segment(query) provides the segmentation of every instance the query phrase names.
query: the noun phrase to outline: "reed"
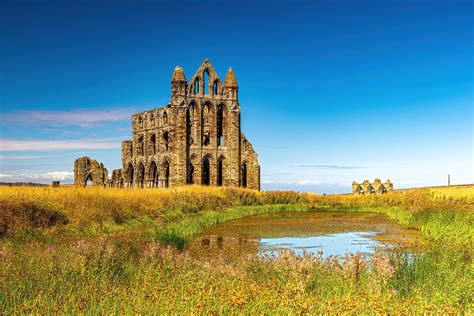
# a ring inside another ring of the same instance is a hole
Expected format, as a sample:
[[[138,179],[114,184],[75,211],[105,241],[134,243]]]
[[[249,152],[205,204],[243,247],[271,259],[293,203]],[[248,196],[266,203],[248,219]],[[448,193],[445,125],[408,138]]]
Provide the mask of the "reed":
[[[288,192],[258,192],[240,189],[187,187],[170,190],[135,190],[9,187],[0,189],[0,225],[2,234],[0,249],[0,314],[34,313],[148,313],[152,314],[283,313],[345,313],[362,314],[385,313],[471,313],[473,305],[473,202],[474,192],[470,189],[443,192],[441,188],[396,192],[381,196],[357,196],[349,195],[321,196]],[[378,252],[371,261],[359,256],[350,256],[343,261],[312,256],[297,257],[291,252],[276,258],[247,257],[228,258],[223,255],[210,258],[196,258],[185,249],[189,239],[210,225],[246,216],[283,211],[309,211],[313,209],[384,213],[400,223],[420,230],[427,241],[422,255]]]

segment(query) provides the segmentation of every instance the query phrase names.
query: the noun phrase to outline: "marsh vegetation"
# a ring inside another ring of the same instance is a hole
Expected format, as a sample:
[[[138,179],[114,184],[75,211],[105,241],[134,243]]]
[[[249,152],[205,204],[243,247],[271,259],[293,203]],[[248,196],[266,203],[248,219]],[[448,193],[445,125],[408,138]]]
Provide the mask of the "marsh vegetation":
[[[170,190],[136,190],[0,187],[0,262],[0,313],[48,312],[155,313],[290,312],[314,313],[319,312],[447,312],[472,311],[473,283],[472,269],[474,188],[427,189],[392,193],[380,196],[321,196],[288,192],[257,192],[248,190],[189,187]],[[247,217],[279,219],[304,217],[316,211],[332,215],[336,212],[357,218],[387,215],[404,235],[409,231],[417,236],[401,243],[393,239],[376,239],[383,244],[399,243],[398,251],[377,250],[369,257],[356,254],[344,256],[344,261],[336,257],[310,254],[300,255],[290,251],[273,257],[244,253],[234,256],[222,251],[209,256],[195,256],[192,251],[193,240],[205,233]]]

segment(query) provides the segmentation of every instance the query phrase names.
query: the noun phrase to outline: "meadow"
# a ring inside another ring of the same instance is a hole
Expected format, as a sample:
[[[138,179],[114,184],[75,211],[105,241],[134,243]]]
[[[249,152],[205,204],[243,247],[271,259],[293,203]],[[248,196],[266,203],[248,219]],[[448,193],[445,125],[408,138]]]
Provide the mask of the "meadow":
[[[328,196],[290,192],[258,192],[244,189],[188,187],[164,190],[150,189],[125,190],[92,188],[0,187],[0,313],[82,312],[87,313],[282,313],[403,313],[442,312],[447,313],[472,312],[474,279],[473,252],[474,186],[412,190],[376,196],[332,195]],[[411,256],[408,252],[377,252],[371,260],[355,255],[341,260],[311,256],[298,257],[289,252],[279,257],[263,258],[252,256],[231,259],[223,255],[211,258],[195,258],[185,249],[194,236],[211,225],[247,216],[283,212],[307,212],[321,210],[383,213],[403,225],[419,230],[423,236],[422,255]]]

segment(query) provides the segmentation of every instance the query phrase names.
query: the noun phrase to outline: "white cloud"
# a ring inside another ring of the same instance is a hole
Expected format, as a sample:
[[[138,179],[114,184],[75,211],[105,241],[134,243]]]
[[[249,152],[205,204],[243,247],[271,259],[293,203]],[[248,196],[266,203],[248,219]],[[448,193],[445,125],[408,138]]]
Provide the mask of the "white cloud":
[[[101,122],[114,122],[124,120],[130,120],[131,116],[134,111],[134,108],[121,107],[123,108],[116,108],[92,110],[88,109],[79,109],[68,111],[51,111],[29,110],[20,110],[2,114],[2,122],[16,123],[26,125],[44,125],[46,124],[52,126],[77,126],[86,127],[94,125]]]
[[[0,159],[9,160],[17,160],[30,159],[49,158],[53,157],[57,157],[57,155],[0,155]],[[1,139],[0,141],[1,143]]]
[[[320,185],[321,183],[320,181],[308,180],[300,180],[298,181],[289,182],[286,184],[291,185],[296,185],[300,186],[311,185]]]
[[[271,184],[275,182],[268,180],[264,180],[263,179],[262,184]]]
[[[105,138],[103,139],[95,139],[73,140],[29,140],[7,139],[0,139],[0,151],[6,152],[21,151],[49,151],[60,150],[83,149],[115,149],[121,147],[121,138]]]
[[[4,181],[15,182],[30,182],[47,183],[53,181],[62,181],[71,182],[74,177],[74,173],[67,171],[51,171],[53,172],[39,173],[25,173],[12,175],[8,174],[0,174],[0,178]]]

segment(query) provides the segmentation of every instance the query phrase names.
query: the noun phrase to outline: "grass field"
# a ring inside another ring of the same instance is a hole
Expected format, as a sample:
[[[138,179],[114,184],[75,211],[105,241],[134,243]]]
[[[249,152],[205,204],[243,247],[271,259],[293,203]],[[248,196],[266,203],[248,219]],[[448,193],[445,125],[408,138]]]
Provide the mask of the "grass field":
[[[371,313],[472,312],[473,296],[474,187],[440,188],[395,192],[381,196],[357,196],[347,195],[321,196],[288,192],[257,192],[248,190],[192,187],[164,190],[143,190],[1,187],[0,192],[0,314],[78,311],[88,313],[212,313],[236,312],[253,313]],[[198,259],[189,254],[185,248],[193,236],[213,224],[246,216],[283,211],[310,211],[314,209],[384,213],[401,224],[420,230],[426,242],[422,255],[413,257],[403,253],[377,253],[370,262],[356,255],[341,261],[308,256],[300,258],[290,253],[271,260],[254,257],[231,259],[224,256]]]

